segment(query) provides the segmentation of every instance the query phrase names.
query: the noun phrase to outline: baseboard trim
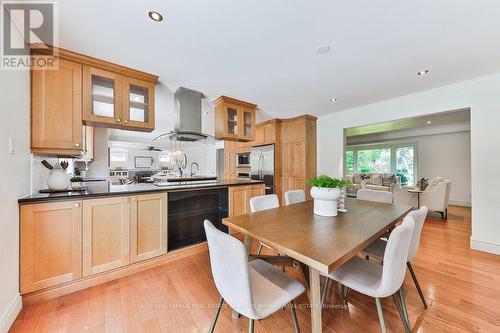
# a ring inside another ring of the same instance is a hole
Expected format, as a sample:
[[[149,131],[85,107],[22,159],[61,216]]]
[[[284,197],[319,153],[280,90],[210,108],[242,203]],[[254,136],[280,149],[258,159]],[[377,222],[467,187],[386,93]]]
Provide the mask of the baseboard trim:
[[[463,201],[449,200],[449,205],[459,206],[466,207],[471,207],[471,202],[469,201]]]
[[[21,297],[18,293],[13,299],[6,310],[5,311],[1,316],[0,319],[0,333],[7,333],[17,317],[20,312],[22,308],[22,299]]]
[[[470,239],[470,248],[474,250],[491,253],[493,254],[500,255],[500,245]]]

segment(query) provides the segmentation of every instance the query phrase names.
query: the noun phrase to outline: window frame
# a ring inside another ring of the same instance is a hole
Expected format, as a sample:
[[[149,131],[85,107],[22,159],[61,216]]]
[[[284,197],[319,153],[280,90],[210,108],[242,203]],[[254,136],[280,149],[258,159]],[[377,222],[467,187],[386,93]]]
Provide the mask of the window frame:
[[[345,163],[346,151],[353,151],[353,173],[359,173],[358,168],[358,151],[361,150],[388,149],[390,149],[390,172],[396,174],[397,168],[396,153],[396,149],[403,147],[413,147],[414,156],[413,157],[413,166],[414,170],[413,179],[413,184],[415,184],[419,178],[419,169],[418,146],[418,141],[389,141],[387,142],[381,142],[366,144],[356,144],[346,145],[344,152],[343,159]],[[348,175],[347,174],[347,166],[344,162],[344,174]]]

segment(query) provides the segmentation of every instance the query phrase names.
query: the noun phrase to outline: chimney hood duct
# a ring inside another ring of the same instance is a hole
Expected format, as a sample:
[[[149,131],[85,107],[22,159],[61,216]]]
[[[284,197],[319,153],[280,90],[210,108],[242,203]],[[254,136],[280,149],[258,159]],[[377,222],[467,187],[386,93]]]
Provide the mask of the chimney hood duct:
[[[174,131],[166,134],[161,135],[155,140],[168,138],[173,141],[186,141],[188,142],[203,141],[211,136],[202,133],[201,130],[202,123],[201,102],[203,95],[201,92],[196,91],[183,87],[179,87],[174,94],[175,113],[174,126]]]

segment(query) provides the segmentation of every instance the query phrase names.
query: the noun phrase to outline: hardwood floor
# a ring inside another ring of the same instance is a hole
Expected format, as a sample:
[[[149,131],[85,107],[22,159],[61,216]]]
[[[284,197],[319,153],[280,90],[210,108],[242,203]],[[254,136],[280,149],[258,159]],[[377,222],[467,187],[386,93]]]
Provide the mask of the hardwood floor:
[[[207,253],[202,253],[165,265],[45,302],[24,307],[10,332],[206,332],[210,324],[219,295],[212,281]],[[425,311],[409,274],[405,281],[410,322],[413,332],[500,332],[500,257],[468,249],[471,229],[469,208],[450,207],[448,221],[442,221],[438,215],[428,217],[423,231],[420,249],[413,266],[429,306]],[[332,282],[326,302],[329,307],[323,311],[323,332],[379,332],[379,324],[374,300],[349,290],[347,309],[333,308],[339,303],[339,286]],[[290,311],[281,310],[269,318],[255,322],[255,332],[293,332]],[[231,309],[223,307],[215,332],[246,332],[248,325],[247,318],[231,319]],[[388,332],[403,332],[403,327],[392,299],[388,298],[382,302]],[[310,312],[307,306],[307,298],[303,295],[297,299],[299,324],[302,332],[310,332]],[[288,273],[301,278],[296,270],[289,268]]]

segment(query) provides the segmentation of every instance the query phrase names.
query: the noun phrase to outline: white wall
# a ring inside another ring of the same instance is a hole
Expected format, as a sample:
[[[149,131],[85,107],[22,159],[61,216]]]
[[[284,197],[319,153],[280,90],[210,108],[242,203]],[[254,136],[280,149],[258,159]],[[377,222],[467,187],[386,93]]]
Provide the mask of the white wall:
[[[320,117],[318,121],[318,172],[335,176],[339,176],[339,170],[338,165],[343,153],[344,138],[343,131],[346,128],[417,116],[450,110],[455,110],[463,108],[471,108],[471,172],[472,194],[472,226],[471,247],[477,249],[500,254],[500,197],[497,192],[500,187],[500,178],[488,176],[500,169],[500,107],[500,75],[494,75],[436,89],[389,100]]]
[[[451,180],[450,203],[460,205],[471,206],[471,173],[470,144],[470,132],[457,132],[438,135],[424,136],[415,138],[418,143],[419,172],[419,176],[431,179],[439,176]]]
[[[0,332],[6,332],[14,320],[21,308],[21,299],[19,295],[19,219],[18,214],[19,210],[17,202],[18,198],[28,195],[30,191],[30,119],[30,90],[29,71],[5,70],[0,70],[0,110],[3,120],[0,124],[0,175],[2,175],[2,186],[0,186],[0,209],[1,213],[0,226]],[[9,154],[9,138],[14,139],[15,151],[13,155]]]
[[[416,152],[418,163],[415,165],[417,176],[431,179],[438,176],[451,180],[452,184],[450,194],[450,203],[456,205],[471,206],[471,183],[470,130],[469,124],[454,124],[454,126],[445,126],[448,133],[433,134],[439,133],[439,129],[428,129],[428,135],[415,135],[418,134],[425,134],[425,130],[415,130],[417,129],[406,130],[347,138],[348,145],[363,145],[374,143],[388,142],[393,143],[400,142],[417,144]]]

